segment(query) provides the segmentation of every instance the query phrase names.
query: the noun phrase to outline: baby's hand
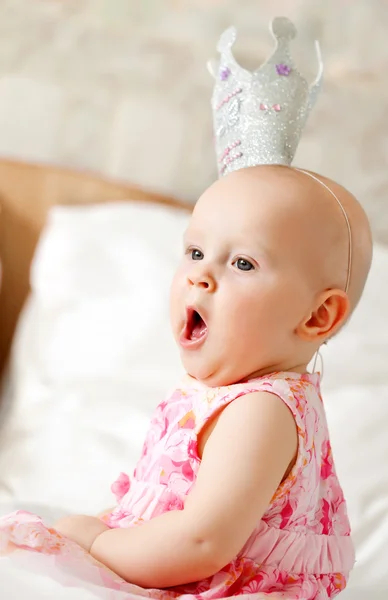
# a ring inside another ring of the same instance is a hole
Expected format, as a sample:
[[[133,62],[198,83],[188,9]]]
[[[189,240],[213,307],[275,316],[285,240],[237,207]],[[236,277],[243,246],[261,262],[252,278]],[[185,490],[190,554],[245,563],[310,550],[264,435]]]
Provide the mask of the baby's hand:
[[[88,552],[98,536],[109,529],[99,518],[82,515],[74,515],[72,516],[64,517],[55,523],[54,528],[62,535],[74,541]]]

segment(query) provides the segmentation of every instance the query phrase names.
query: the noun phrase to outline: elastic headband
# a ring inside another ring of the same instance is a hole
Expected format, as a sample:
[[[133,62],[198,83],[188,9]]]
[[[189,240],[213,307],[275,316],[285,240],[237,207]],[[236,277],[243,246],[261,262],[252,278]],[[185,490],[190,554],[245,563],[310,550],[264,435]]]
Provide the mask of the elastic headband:
[[[295,168],[295,170],[305,174],[317,182],[327,190],[336,201],[341,210],[346,223],[348,234],[348,256],[347,275],[346,282],[344,290],[347,293],[349,289],[350,283],[352,264],[352,232],[349,219],[345,209],[339,199],[336,195],[331,189],[331,188],[318,178],[309,172],[299,168]]]

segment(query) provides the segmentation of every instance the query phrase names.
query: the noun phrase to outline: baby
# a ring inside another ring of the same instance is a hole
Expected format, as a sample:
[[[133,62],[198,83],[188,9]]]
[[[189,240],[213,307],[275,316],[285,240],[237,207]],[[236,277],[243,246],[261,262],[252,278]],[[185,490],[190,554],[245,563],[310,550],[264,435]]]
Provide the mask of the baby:
[[[129,592],[127,597],[174,598],[215,598],[236,597],[311,599],[333,598],[344,588],[355,559],[344,497],[334,467],[318,373],[309,373],[308,365],[323,344],[340,331],[351,315],[362,294],[372,259],[372,239],[367,217],[357,200],[339,184],[316,174],[274,163],[231,168],[198,199],[185,235],[182,257],[171,288],[171,316],[172,328],[187,375],[176,390],[156,408],[139,462],[131,479],[123,473],[113,487],[118,505],[98,517],[70,516],[48,530],[38,518],[22,512],[0,519],[0,533],[11,548],[29,548],[57,559],[48,566],[59,570],[58,556],[78,558],[77,576],[82,579],[82,565],[88,563],[88,582],[93,568],[95,580],[109,588]]]
[[[131,485],[123,478],[117,507],[101,518],[79,516],[64,518],[54,528],[126,580],[144,588],[174,588],[174,595],[184,593],[206,598],[262,592],[288,598],[332,598],[344,587],[354,559],[344,498],[334,469],[317,374],[308,374],[308,364],[321,345],[342,328],[360,298],[371,262],[372,246],[368,221],[358,201],[340,185],[319,177],[337,195],[349,218],[352,234],[350,285],[347,294],[344,290],[348,274],[348,232],[343,214],[327,189],[305,173],[283,166],[258,166],[233,172],[210,187],[197,202],[185,236],[183,257],[171,287],[171,323],[188,376],[182,384],[157,410]]]

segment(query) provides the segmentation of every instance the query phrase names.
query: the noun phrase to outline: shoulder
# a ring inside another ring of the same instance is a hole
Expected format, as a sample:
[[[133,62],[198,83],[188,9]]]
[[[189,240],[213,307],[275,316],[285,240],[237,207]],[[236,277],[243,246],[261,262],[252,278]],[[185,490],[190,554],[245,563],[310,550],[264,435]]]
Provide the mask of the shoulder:
[[[264,378],[255,381],[258,391],[266,392],[276,396],[285,404],[293,416],[299,430],[304,430],[311,425],[311,421],[314,420],[325,422],[325,416],[320,389],[320,374],[275,373]]]
[[[298,429],[293,415],[283,400],[273,393],[261,390],[245,388],[236,395],[235,393],[226,397],[229,401],[223,404],[218,404],[218,410],[211,410],[209,418],[203,421],[197,430],[199,454],[201,456],[208,440],[216,429],[217,436],[232,441],[232,443],[248,447],[253,451],[262,452],[264,447],[268,450],[271,446],[278,446],[280,442],[293,453],[296,451],[298,436]]]
[[[262,377],[222,387],[209,387],[200,384],[192,387],[193,394],[197,396],[199,416],[206,418],[209,413],[216,412],[230,404],[239,398],[257,393],[265,393],[277,396],[287,405],[296,418],[303,413],[307,403],[317,406],[321,405],[319,386],[319,375],[301,375],[294,373],[273,373]]]
[[[278,395],[269,391],[253,390],[237,397],[234,401],[229,403],[219,414],[216,427],[234,431],[235,440],[244,444],[248,442],[253,446],[261,446],[264,442],[269,444],[289,440],[290,447],[296,445],[297,439],[297,430],[294,417],[288,407]]]
[[[245,406],[244,410],[259,412],[264,410],[281,412],[285,414],[291,413],[299,434],[302,438],[306,429],[320,429],[325,423],[324,411],[320,393],[319,380],[319,374],[302,374],[282,372],[268,374],[262,377],[224,387],[214,388],[203,387],[202,392],[195,403],[196,423],[197,434],[210,422],[228,407],[228,414]],[[243,398],[248,399],[249,396],[249,409],[247,403],[240,400]]]

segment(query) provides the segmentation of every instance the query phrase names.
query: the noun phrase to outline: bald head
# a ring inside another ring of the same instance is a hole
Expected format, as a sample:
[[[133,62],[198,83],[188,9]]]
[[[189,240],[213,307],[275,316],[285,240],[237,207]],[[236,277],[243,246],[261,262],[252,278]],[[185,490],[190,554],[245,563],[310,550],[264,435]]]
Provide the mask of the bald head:
[[[347,257],[347,271],[349,267],[349,284],[348,293],[351,304],[352,311],[360,300],[368,275],[371,266],[373,249],[373,243],[370,225],[366,213],[353,194],[341,185],[330,179],[309,171],[299,171],[300,174],[311,178],[314,183],[319,186],[318,180],[323,184],[320,196],[326,194],[325,205],[329,220],[334,228],[341,227],[342,231],[339,237],[337,252],[337,258],[343,266],[343,257]],[[342,207],[343,211],[336,200],[329,191],[335,195]],[[350,241],[346,216],[350,226]],[[351,255],[349,260],[349,241]],[[324,186],[329,187],[327,191]]]
[[[372,239],[370,227],[366,214],[356,198],[342,186],[331,180],[315,173],[278,165],[264,165],[233,172],[214,184],[221,193],[222,202],[226,203],[237,200],[241,195],[239,190],[248,190],[252,203],[268,202],[273,208],[274,218],[279,221],[278,237],[286,247],[293,248],[307,275],[316,289],[338,289],[345,290],[349,271],[349,233],[346,219],[340,206],[326,186],[335,194],[347,215],[351,231],[351,264],[348,293],[352,311],[358,303],[365,285],[372,259]]]

